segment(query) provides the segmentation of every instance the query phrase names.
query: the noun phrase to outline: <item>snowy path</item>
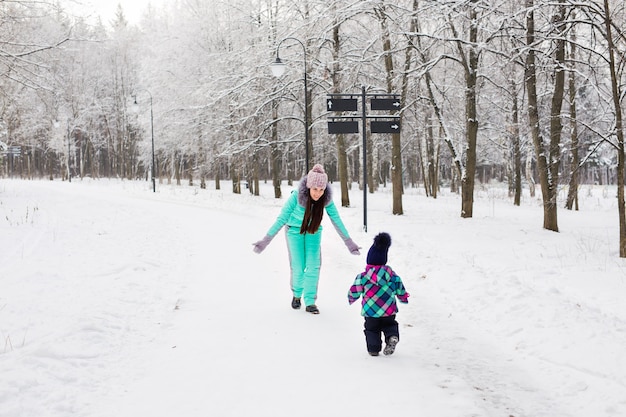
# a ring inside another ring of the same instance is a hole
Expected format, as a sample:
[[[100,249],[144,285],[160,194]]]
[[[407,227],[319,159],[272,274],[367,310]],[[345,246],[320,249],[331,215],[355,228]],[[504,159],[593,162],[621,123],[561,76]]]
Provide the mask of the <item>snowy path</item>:
[[[0,417],[63,416],[117,417],[158,416],[259,416],[419,415],[437,417],[622,417],[626,412],[626,361],[621,352],[626,343],[624,263],[606,250],[615,240],[600,214],[585,223],[594,237],[583,236],[573,212],[561,214],[562,234],[547,234],[527,212],[487,200],[483,216],[470,221],[458,218],[456,200],[407,199],[407,216],[388,216],[387,196],[370,201],[370,232],[362,233],[359,208],[341,209],[341,214],[355,240],[367,250],[376,231],[389,230],[394,239],[389,258],[412,294],[409,304],[400,310],[401,342],[393,357],[370,358],[365,351],[358,306],[347,306],[346,292],[365,258],[351,256],[328,224],[324,235],[322,276],[318,301],[320,316],[290,310],[286,250],[281,233],[261,256],[252,253],[251,243],[261,237],[277,214],[282,200],[162,185],[154,195],[144,183],[94,182],[59,183],[0,180],[0,233],[0,338]],[[591,258],[575,263],[586,252]]]

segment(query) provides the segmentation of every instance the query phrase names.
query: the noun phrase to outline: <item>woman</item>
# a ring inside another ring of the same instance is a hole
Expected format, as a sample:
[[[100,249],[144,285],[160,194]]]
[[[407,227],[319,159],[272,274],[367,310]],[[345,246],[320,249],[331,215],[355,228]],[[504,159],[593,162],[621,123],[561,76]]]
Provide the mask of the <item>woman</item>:
[[[360,254],[359,247],[350,237],[340,217],[332,198],[331,190],[328,186],[328,177],[321,164],[316,164],[300,182],[299,189],[293,191],[283,207],[280,214],[263,239],[253,244],[255,253],[261,253],[267,246],[283,226],[286,226],[286,234],[291,270],[291,287],[293,295],[291,305],[293,309],[300,309],[302,297],[306,311],[315,314],[319,314],[319,308],[315,305],[321,262],[321,236],[322,228],[321,223],[325,208],[333,225],[351,253],[356,255]]]

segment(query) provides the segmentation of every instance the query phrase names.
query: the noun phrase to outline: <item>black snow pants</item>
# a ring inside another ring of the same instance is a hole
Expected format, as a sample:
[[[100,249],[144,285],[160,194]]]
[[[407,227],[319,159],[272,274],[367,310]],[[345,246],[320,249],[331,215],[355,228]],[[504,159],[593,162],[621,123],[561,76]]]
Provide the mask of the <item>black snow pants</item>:
[[[382,349],[381,333],[384,334],[384,339],[386,343],[391,336],[397,336],[399,339],[399,329],[397,321],[395,319],[395,315],[377,318],[373,317],[365,317],[364,330],[368,352],[380,352]]]

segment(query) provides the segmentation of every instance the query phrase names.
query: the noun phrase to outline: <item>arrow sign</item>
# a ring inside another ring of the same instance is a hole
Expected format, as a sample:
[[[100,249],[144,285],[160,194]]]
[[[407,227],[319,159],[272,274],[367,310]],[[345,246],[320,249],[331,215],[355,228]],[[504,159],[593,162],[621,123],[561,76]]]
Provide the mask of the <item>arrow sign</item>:
[[[372,133],[400,133],[400,123],[396,121],[371,121],[370,127]]]
[[[387,110],[385,111],[394,110],[400,110],[401,104],[399,99],[388,99],[390,98],[383,99],[371,98],[371,110]]]
[[[336,122],[328,122],[328,134],[341,134],[358,133],[359,129],[358,122],[356,121],[340,121]]]
[[[345,111],[357,111],[357,99],[347,99],[327,98],[327,111],[338,111],[336,112]]]

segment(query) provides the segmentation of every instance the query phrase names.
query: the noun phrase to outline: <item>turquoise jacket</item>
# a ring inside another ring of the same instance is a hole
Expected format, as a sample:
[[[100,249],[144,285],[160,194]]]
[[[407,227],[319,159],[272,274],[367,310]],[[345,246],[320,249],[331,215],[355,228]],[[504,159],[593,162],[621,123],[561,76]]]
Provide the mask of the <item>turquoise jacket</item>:
[[[275,222],[266,234],[265,245],[269,243],[266,239],[272,240],[283,227],[287,227],[286,239],[290,259],[291,279],[291,287],[294,297],[298,298],[303,297],[306,306],[313,305],[316,299],[321,263],[321,243],[322,229],[321,225],[315,233],[307,233],[301,234],[300,231],[305,212],[305,206],[310,195],[305,176],[300,182],[298,189],[293,191],[288,198]],[[322,204],[332,223],[349,250],[355,245],[352,241],[339,215],[337,208],[333,202],[331,188],[327,186],[325,192],[318,202]]]
[[[300,228],[304,217],[306,200],[308,197],[309,190],[306,185],[306,175],[301,181],[298,189],[293,191],[288,198],[275,222],[270,228],[267,234],[273,238],[280,230],[284,226]],[[322,198],[325,206],[325,210],[339,235],[344,242],[350,238],[349,234],[340,217],[337,208],[332,199],[332,190],[328,185]],[[322,230],[321,224],[318,233]]]

